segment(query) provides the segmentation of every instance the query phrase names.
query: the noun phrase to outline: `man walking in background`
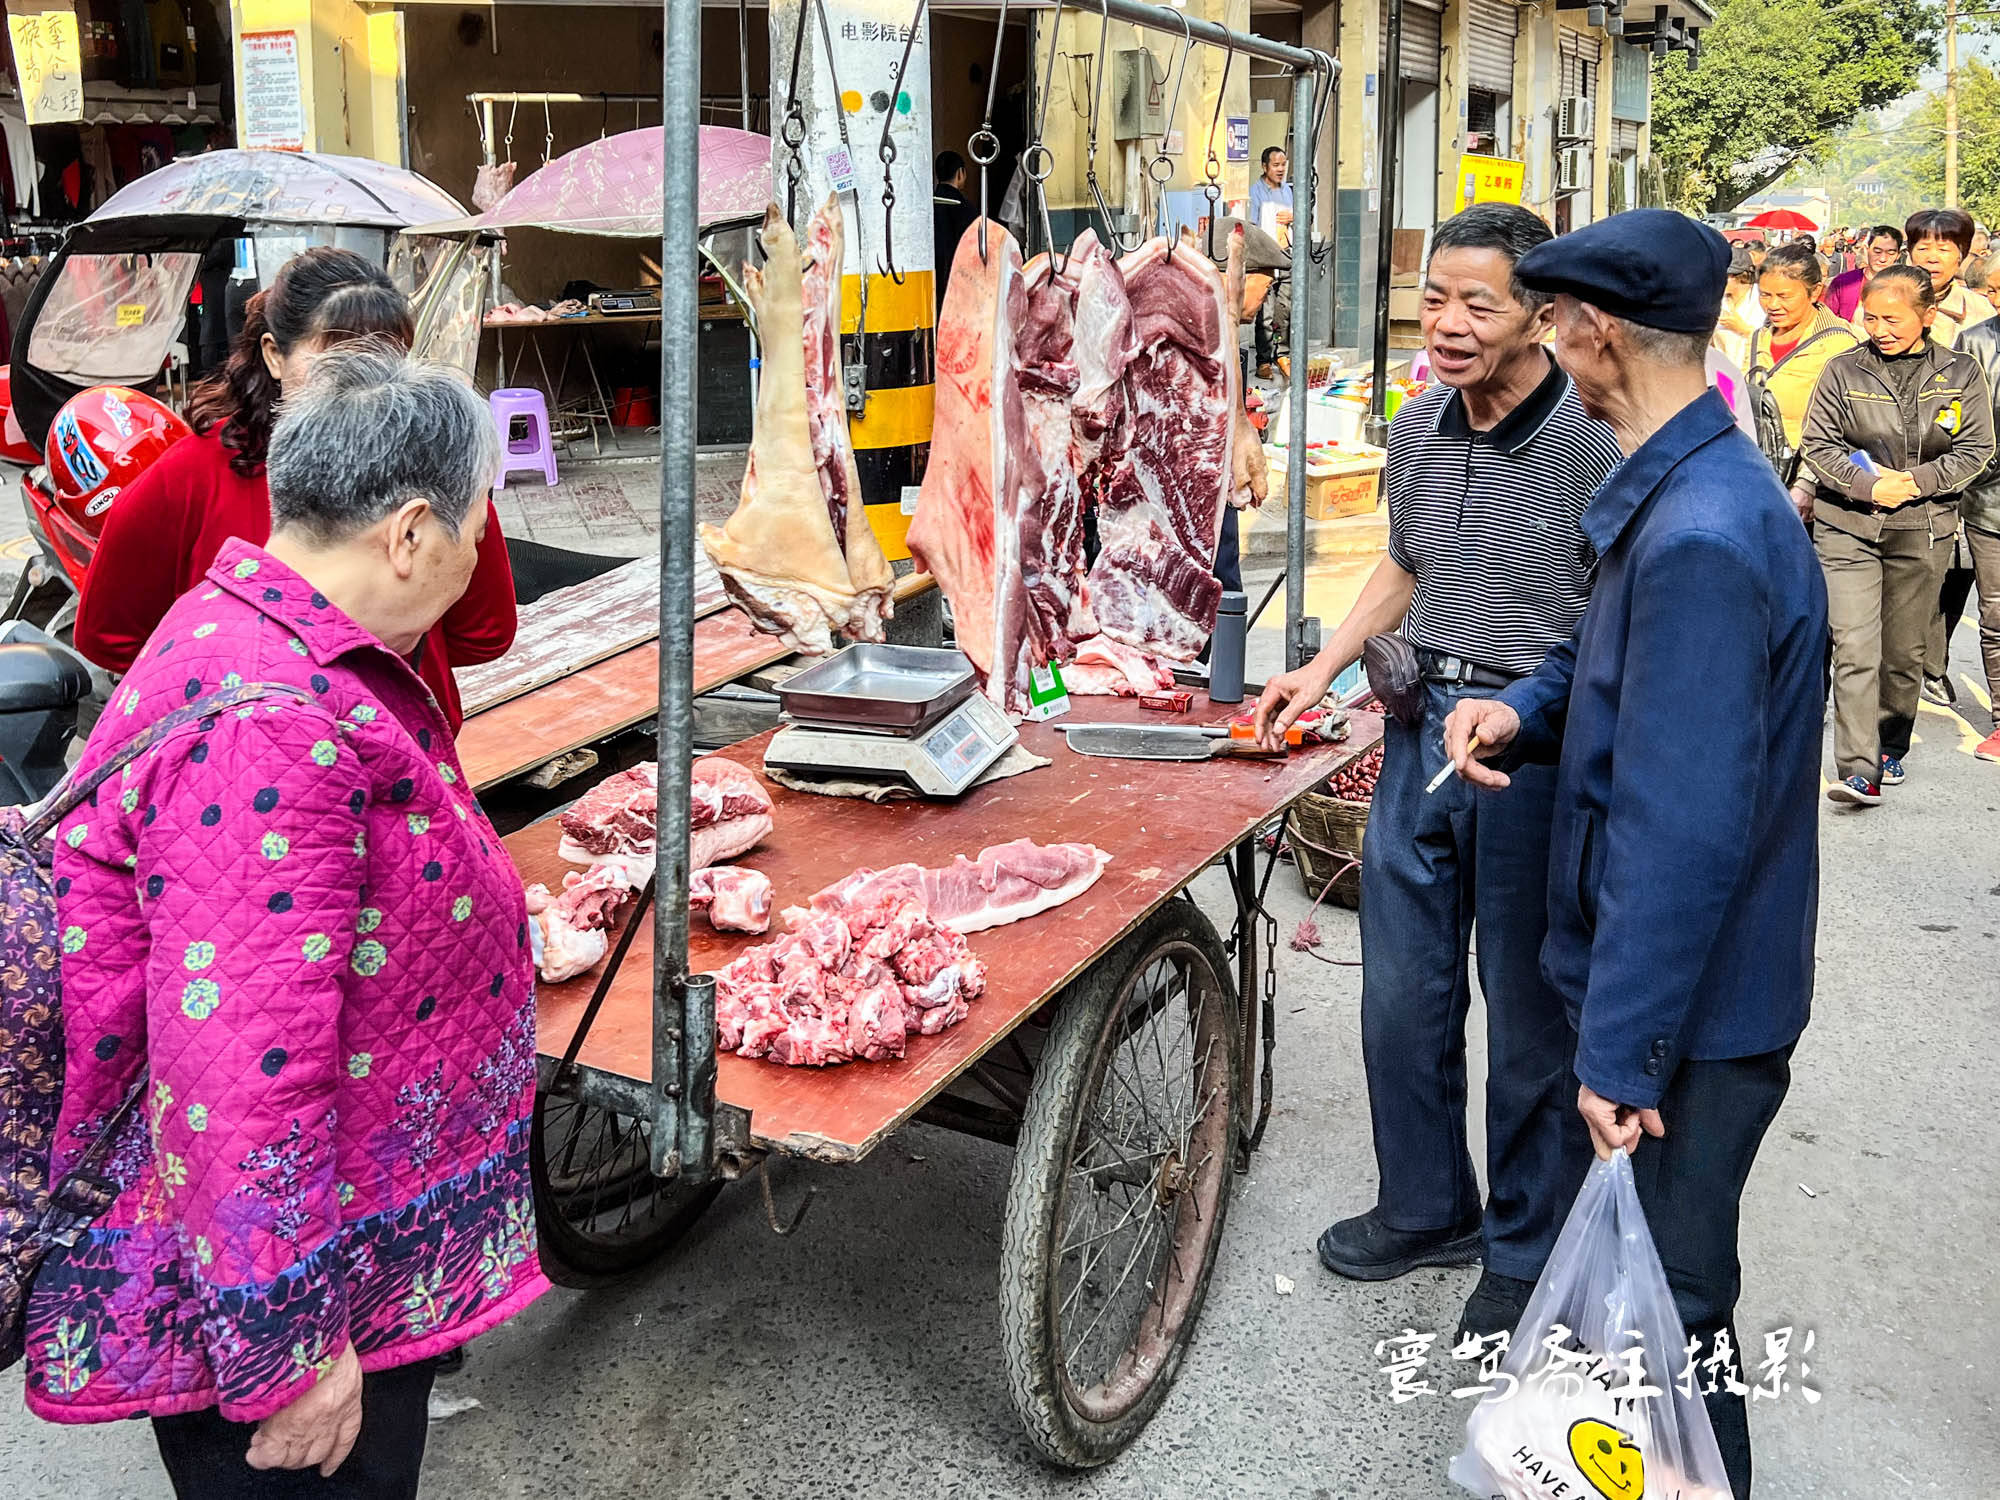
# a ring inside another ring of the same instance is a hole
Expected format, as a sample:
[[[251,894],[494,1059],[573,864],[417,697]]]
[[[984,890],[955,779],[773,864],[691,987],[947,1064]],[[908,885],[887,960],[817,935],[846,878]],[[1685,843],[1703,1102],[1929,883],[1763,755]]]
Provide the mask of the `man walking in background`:
[[[1544,349],[1550,305],[1515,279],[1515,263],[1551,237],[1544,222],[1520,206],[1486,203],[1461,212],[1434,231],[1421,317],[1436,384],[1404,405],[1391,427],[1386,465],[1390,544],[1355,606],[1313,662],[1270,681],[1256,708],[1257,731],[1271,741],[1380,635],[1409,657],[1415,678],[1400,721],[1390,721],[1362,859],[1363,1042],[1379,1180],[1374,1207],[1330,1226],[1318,1241],[1322,1263],[1344,1277],[1380,1282],[1425,1266],[1485,1265],[1461,1326],[1482,1336],[1516,1326],[1589,1162],[1588,1138],[1572,1107],[1568,1029],[1560,999],[1539,972],[1549,879],[1547,848],[1556,779],[1552,767],[1524,774],[1514,791],[1497,798],[1456,780],[1427,795],[1424,787],[1443,766],[1442,723],[1458,701],[1493,694],[1536,668],[1546,652],[1566,641],[1589,600],[1594,557],[1578,525],[1591,494],[1619,460],[1611,430],[1585,416],[1573,385]],[[1465,1026],[1472,995],[1467,952],[1477,927],[1477,972],[1487,1014],[1486,1201],[1483,1205],[1468,1145]]]
[[[1842,319],[1851,323],[1858,315],[1862,290],[1868,278],[1901,260],[1904,242],[1901,228],[1883,223],[1868,230],[1861,264],[1835,277],[1829,285],[1824,298],[1824,305]]]
[[[1293,188],[1287,180],[1288,158],[1282,147],[1268,146],[1261,155],[1261,174],[1251,183],[1247,215],[1248,225],[1270,238],[1282,250],[1289,246],[1293,214]],[[1254,324],[1258,377],[1272,379],[1280,350],[1288,346],[1291,305],[1287,263],[1276,268],[1273,284],[1260,306]]]
[[[1463,700],[1446,723],[1446,752],[1470,782],[1504,801],[1509,776],[1473,757],[1501,756],[1508,766],[1559,761],[1542,971],[1563,996],[1576,1031],[1577,1101],[1600,1157],[1629,1152],[1639,1196],[1686,1331],[1707,1357],[1725,1332],[1734,1351],[1740,1197],[1762,1141],[1790,1086],[1790,1058],[1811,1006],[1818,897],[1818,764],[1827,681],[1827,598],[1820,565],[1776,474],[1707,382],[1703,354],[1720,308],[1729,248],[1717,232],[1669,210],[1634,210],[1530,252],[1518,268],[1524,286],[1555,297],[1556,352],[1591,414],[1611,423],[1627,460],[1593,497],[1581,523],[1600,560],[1594,595],[1578,629],[1532,676],[1494,697]],[[1751,1460],[1745,1400],[1721,1381],[1704,1399],[1737,1500],[1750,1492]],[[1688,748],[1728,773],[1688,784]],[[1669,1371],[1680,1368],[1680,1351],[1663,1351]]]

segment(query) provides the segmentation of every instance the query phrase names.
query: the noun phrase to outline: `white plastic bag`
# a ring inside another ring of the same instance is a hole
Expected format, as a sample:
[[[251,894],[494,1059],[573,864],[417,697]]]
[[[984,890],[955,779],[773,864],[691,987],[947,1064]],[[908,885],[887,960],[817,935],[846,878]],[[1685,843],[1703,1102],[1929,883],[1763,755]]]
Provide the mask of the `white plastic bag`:
[[[1623,1151],[1591,1168],[1488,1393],[1468,1419],[1466,1448],[1449,1467],[1452,1481],[1489,1500],[1544,1500],[1552,1494],[1596,1500],[1730,1500],[1731,1488],[1696,1382],[1679,1380],[1688,1363],[1686,1337],[1640,1206],[1629,1158]]]

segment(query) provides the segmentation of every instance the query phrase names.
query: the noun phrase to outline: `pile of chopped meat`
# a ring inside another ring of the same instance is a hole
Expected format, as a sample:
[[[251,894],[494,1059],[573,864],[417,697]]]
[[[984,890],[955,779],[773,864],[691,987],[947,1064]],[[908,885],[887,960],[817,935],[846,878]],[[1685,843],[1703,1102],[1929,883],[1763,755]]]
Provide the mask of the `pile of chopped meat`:
[[[792,929],[775,941],[750,948],[716,976],[717,1049],[797,1067],[902,1057],[908,1033],[934,1035],[961,1020],[985,986],[985,967],[958,934],[936,922],[918,898],[888,893],[882,899],[826,912],[795,912]]]
[[[587,971],[606,956],[612,914],[653,877],[657,842],[657,766],[645,762],[599,783],[562,814],[561,857],[589,865],[587,871],[567,873],[560,894],[539,884],[528,887],[528,902],[537,940],[537,963],[544,981],[558,983]],[[704,757],[693,765],[690,798],[691,907],[708,910],[711,923],[720,930],[761,932],[767,929],[772,897],[770,882],[755,871],[728,871],[703,884],[698,873],[745,852],[773,831],[771,800],[753,772],[723,757]]]
[[[744,952],[717,976],[718,1049],[805,1066],[901,1057],[908,1033],[934,1035],[961,1020],[985,988],[985,969],[962,935],[1016,921],[1071,900],[1095,883],[1112,856],[1088,844],[1037,845],[1026,839],[983,849],[975,861],[961,856],[942,869],[903,864],[880,870],[862,869],[815,894],[807,907],[786,910],[787,935]]]

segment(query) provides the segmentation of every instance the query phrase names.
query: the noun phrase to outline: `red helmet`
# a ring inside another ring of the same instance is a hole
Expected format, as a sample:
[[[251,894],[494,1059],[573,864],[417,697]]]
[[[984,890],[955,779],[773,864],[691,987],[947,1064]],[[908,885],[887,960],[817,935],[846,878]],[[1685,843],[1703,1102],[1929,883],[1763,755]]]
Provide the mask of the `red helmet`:
[[[51,424],[45,455],[56,507],[72,528],[93,539],[101,533],[104,518],[121,491],[190,431],[186,423],[158,400],[125,387],[102,386],[83,391],[62,406]]]

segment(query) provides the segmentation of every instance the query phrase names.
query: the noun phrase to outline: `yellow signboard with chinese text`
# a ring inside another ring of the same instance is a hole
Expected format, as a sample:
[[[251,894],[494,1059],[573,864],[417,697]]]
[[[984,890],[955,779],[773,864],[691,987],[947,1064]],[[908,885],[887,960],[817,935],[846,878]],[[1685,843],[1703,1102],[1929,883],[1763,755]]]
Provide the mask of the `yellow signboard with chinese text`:
[[[25,118],[30,125],[82,120],[83,86],[78,19],[70,0],[7,0],[9,32]]]
[[[1457,181],[1456,210],[1462,210],[1477,203],[1498,202],[1517,204],[1521,203],[1525,181],[1525,163],[1516,160],[1466,153],[1460,157]]]

